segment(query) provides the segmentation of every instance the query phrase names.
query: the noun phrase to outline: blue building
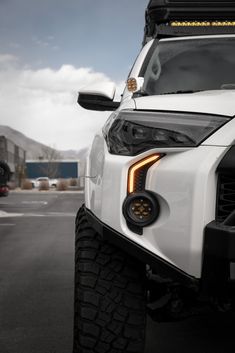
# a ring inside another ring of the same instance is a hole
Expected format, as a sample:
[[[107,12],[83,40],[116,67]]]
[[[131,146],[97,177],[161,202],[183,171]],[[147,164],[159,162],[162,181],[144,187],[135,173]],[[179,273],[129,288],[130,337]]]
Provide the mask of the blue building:
[[[63,179],[72,178],[79,178],[79,161],[69,160],[57,160],[53,161],[43,160],[29,160],[27,161],[26,162],[26,172],[28,179],[32,179],[40,177],[59,178]]]

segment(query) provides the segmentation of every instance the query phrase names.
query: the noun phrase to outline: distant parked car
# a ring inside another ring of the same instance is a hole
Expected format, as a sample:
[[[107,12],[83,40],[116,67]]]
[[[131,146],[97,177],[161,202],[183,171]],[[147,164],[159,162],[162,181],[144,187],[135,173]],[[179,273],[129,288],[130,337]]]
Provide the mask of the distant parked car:
[[[8,196],[9,192],[9,187],[6,185],[0,185],[0,196]]]
[[[39,177],[35,179],[31,179],[32,184],[33,188],[38,188],[40,184],[40,182],[44,182],[45,181],[49,183],[49,187],[56,187],[58,182],[58,180],[56,179],[51,179],[47,177]]]

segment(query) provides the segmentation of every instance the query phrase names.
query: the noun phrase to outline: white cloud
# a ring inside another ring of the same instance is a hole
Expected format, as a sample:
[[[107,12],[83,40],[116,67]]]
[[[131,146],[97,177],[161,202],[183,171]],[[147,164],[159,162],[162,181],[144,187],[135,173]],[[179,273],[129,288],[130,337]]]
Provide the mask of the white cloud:
[[[58,50],[59,48],[59,46],[54,43],[55,36],[47,36],[46,38],[42,38],[32,37],[32,40],[33,44],[42,48],[51,48],[53,50]]]
[[[46,144],[54,146],[59,149],[80,149],[90,144],[92,140],[94,133],[102,127],[110,113],[104,112],[95,112],[84,110],[76,103],[78,90],[82,87],[90,84],[110,80],[104,73],[95,72],[89,68],[76,68],[70,65],[63,65],[60,69],[56,70],[49,68],[34,70],[25,68],[21,69],[12,64],[16,59],[9,54],[0,55],[0,125],[7,125],[24,133],[29,137]],[[4,70],[7,63],[8,69]]]
[[[0,54],[0,65],[8,64],[8,65],[19,60],[18,59],[16,56],[9,54]]]
[[[19,43],[11,42],[10,41],[9,46],[12,48],[17,49],[21,48],[21,45]]]

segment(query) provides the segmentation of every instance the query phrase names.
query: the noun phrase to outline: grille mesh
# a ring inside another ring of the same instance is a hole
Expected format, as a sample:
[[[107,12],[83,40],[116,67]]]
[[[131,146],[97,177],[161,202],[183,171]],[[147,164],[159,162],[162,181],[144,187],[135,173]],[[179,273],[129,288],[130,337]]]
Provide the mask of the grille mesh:
[[[146,166],[138,170],[136,174],[134,185],[134,191],[136,192],[140,192],[144,190],[145,189],[145,185],[147,173],[149,168],[149,165]]]
[[[221,222],[223,222],[235,209],[235,175],[226,175],[220,174],[218,180],[218,184],[217,205],[217,214],[216,221]]]

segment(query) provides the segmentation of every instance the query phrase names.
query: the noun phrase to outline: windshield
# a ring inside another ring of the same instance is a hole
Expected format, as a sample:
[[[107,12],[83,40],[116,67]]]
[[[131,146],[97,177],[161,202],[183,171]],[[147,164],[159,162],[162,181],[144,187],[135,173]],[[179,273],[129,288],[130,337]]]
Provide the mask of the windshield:
[[[140,76],[144,77],[144,85],[143,90],[146,95],[158,95],[160,94],[190,92],[205,90],[217,90],[230,88],[235,89],[235,38],[216,38],[206,38],[171,41],[165,41],[159,42],[155,41],[150,52],[150,59],[148,57],[141,71]]]

